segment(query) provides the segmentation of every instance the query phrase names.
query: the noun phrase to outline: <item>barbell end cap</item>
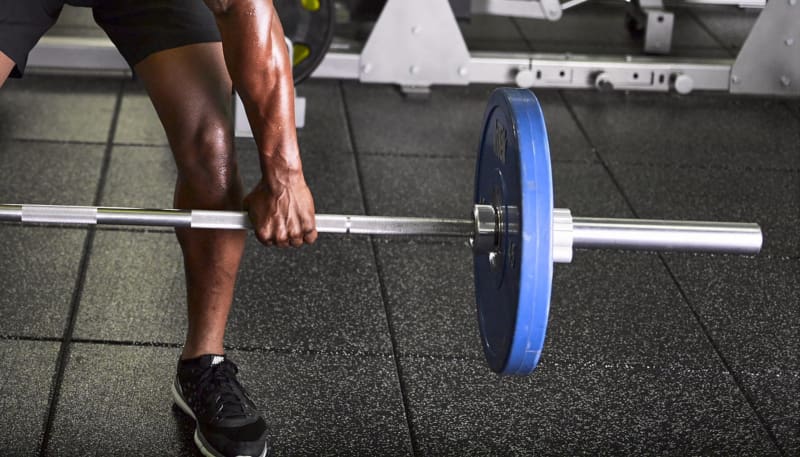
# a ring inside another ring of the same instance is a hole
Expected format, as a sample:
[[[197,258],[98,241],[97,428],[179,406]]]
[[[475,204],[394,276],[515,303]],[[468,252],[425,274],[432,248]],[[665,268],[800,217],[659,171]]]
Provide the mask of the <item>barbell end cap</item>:
[[[754,241],[752,247],[752,248],[748,254],[752,256],[759,255],[763,247],[763,232],[759,224],[755,223],[752,223],[753,233],[753,237]]]

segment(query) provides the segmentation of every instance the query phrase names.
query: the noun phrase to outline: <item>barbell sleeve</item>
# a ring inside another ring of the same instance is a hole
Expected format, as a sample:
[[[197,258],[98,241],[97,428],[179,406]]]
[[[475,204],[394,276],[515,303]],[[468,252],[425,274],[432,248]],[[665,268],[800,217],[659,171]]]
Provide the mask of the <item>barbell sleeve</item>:
[[[708,222],[683,221],[593,218],[582,218],[574,217],[572,234],[574,248],[599,249],[609,249],[725,253],[751,255],[759,253],[762,246],[763,238],[759,224],[749,223]]]

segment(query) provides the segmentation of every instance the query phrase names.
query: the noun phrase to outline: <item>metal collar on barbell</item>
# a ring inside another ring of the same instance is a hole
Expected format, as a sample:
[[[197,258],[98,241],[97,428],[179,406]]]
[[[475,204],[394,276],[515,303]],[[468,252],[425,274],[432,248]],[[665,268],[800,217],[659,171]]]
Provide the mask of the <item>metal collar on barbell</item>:
[[[519,230],[519,225],[515,223],[508,224],[508,214],[518,214],[520,209],[512,207],[502,210],[491,205],[475,204],[473,213],[474,232],[470,242],[476,255],[490,255],[494,259],[499,253],[500,246],[502,245],[501,238],[506,230],[513,232]],[[553,216],[552,238],[553,246],[553,263],[571,263],[573,255],[573,220],[569,209],[553,209]],[[518,217],[513,218],[518,221]]]

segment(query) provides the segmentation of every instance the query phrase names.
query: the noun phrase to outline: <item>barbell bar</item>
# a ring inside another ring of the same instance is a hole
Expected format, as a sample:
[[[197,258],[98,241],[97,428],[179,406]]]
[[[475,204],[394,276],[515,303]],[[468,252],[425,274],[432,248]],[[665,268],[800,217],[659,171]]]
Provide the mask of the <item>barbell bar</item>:
[[[597,218],[572,218],[567,209],[556,209],[562,218],[553,229],[554,244],[564,250],[564,254],[553,258],[556,263],[570,263],[573,249],[607,249],[725,253],[752,255],[759,253],[762,242],[762,232],[757,224],[743,223]],[[34,224],[81,225],[113,225],[210,229],[232,229],[247,230],[252,228],[247,212],[227,211],[159,209],[49,205],[0,204],[0,221]],[[487,254],[498,244],[497,237],[502,230],[496,209],[489,205],[475,205],[472,220],[458,219],[317,214],[315,220],[319,233],[389,236],[426,236],[469,237],[477,252]],[[490,240],[484,244],[479,241],[483,238]]]
[[[554,208],[550,156],[544,117],[536,97],[526,89],[496,89],[491,96],[486,110],[476,166],[474,204],[471,219],[456,219],[316,214],[316,225],[319,233],[392,236],[447,236],[468,237],[473,247],[475,292],[482,346],[490,368],[499,374],[528,375],[537,365],[543,348],[551,295],[553,263],[571,263],[574,248],[725,253],[753,255],[760,251],[763,239],[760,227],[752,223],[679,221],[572,217],[570,210]],[[252,229],[247,212],[13,204],[2,204],[0,208],[0,221],[28,224],[161,226],[203,229]]]

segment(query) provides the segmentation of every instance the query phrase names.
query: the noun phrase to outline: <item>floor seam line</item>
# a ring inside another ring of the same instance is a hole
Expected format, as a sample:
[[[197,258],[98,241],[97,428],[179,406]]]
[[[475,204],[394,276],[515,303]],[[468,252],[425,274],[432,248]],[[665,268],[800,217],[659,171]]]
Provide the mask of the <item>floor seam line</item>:
[[[731,48],[724,43],[722,39],[717,36],[707,25],[702,19],[698,17],[694,11],[690,8],[686,8],[685,11],[687,11],[689,17],[691,17],[698,26],[711,37],[712,37],[717,44],[730,56],[735,59],[738,55]]]
[[[386,158],[413,159],[444,159],[474,162],[474,155],[470,156],[465,155],[447,154],[432,154],[410,153],[386,152],[360,152],[359,154],[362,156],[374,158]],[[552,159],[551,163],[564,164],[587,165],[596,165],[598,161],[574,159]]]
[[[386,317],[386,323],[392,348],[392,356],[395,362],[396,375],[402,403],[412,455],[419,455],[418,444],[416,440],[408,397],[405,387],[395,333],[393,327],[388,302],[388,294],[378,256],[378,250],[374,239],[371,235],[369,238],[379,284],[381,296]],[[339,81],[339,90],[344,111],[345,125],[353,154],[364,213],[370,215],[360,159],[355,141],[352,121],[343,83]]]
[[[371,241],[373,256],[375,262],[381,295],[386,316],[386,322],[389,332],[393,353],[398,380],[407,426],[412,447],[412,452],[415,456],[420,455],[419,446],[416,440],[408,394],[404,380],[401,362],[401,355],[397,344],[397,340],[389,305],[388,294],[384,278],[383,270],[378,255],[378,250],[374,240]]]
[[[410,159],[443,159],[468,160],[475,160],[471,157],[466,155],[450,154],[430,154],[412,153],[390,152],[361,152],[359,153],[364,156],[375,157],[409,158]]]
[[[763,429],[780,454],[786,457],[786,453],[769,425],[757,408],[746,387],[724,355],[721,349],[717,343],[713,338],[710,331],[699,313],[694,307],[687,294],[666,260],[660,253],[658,257],[675,285],[684,301],[719,359],[732,378],[739,391],[742,395]]]
[[[151,143],[122,142],[115,142],[113,146],[127,147],[131,147],[147,149],[169,149],[169,144]]]
[[[683,169],[698,170],[721,171],[758,172],[783,173],[796,173],[800,172],[800,168],[788,167],[789,168],[769,167],[732,166],[720,165],[707,165],[683,163],[665,163],[637,161],[619,160],[608,160],[609,164],[646,168],[669,169]]]
[[[71,342],[77,321],[77,314],[85,285],[91,251],[93,246],[96,230],[92,226],[87,232],[83,247],[68,314],[67,321],[56,361],[56,370],[53,376],[48,408],[46,414],[39,454],[42,457],[46,456],[52,434],[53,427],[60,397],[61,389],[70,355]],[[116,131],[120,113],[124,89],[124,82],[120,82],[110,126],[99,177],[96,186],[94,205],[98,203],[103,190],[113,148],[113,141]]]
[[[224,347],[226,351],[236,351],[250,353],[261,353],[291,355],[318,355],[352,357],[368,357],[383,358],[392,356],[390,352],[383,353],[379,352],[367,351],[328,350],[324,349],[320,350],[312,349],[293,350],[275,347],[261,347],[231,344],[226,344]],[[179,349],[183,347],[183,343],[152,341],[115,340],[88,338],[73,338],[71,342],[77,344],[117,346],[119,347],[140,348],[162,348]]]
[[[700,316],[668,265],[663,254],[658,253],[658,257],[677,288],[686,306],[694,318],[701,331],[709,342],[723,367],[729,372],[738,390],[744,397],[762,427],[773,444],[781,455],[785,456],[784,451],[773,432],[756,408],[752,400],[745,389],[743,384],[738,378],[708,329],[704,324]],[[637,211],[625,192],[621,184],[616,178],[599,150],[594,143],[569,102],[564,95],[562,91],[558,91],[574,121],[605,169],[615,187],[622,197],[626,205],[635,217],[639,218]]]
[[[785,168],[775,167],[732,166],[724,165],[706,165],[689,163],[667,162],[663,163],[655,162],[623,160],[617,159],[608,161],[608,163],[626,166],[654,168],[661,169],[680,169],[697,170],[759,172],[778,173],[800,173],[800,168],[789,167]],[[425,159],[442,159],[472,161],[473,157],[451,154],[435,154],[435,155],[415,153],[380,152],[359,152],[361,156],[376,158]],[[602,163],[598,160],[560,159],[550,159],[553,164],[579,165],[597,165]]]
[[[591,149],[591,150],[605,171],[617,191],[623,199],[627,207],[637,219],[639,216],[632,203],[624,192],[621,184],[616,178],[612,172],[608,163],[604,158],[592,140],[588,132],[580,121],[574,109],[564,94],[564,90],[559,90],[558,93],[564,105],[576,126],[579,130]]]
[[[85,140],[68,140],[46,139],[41,139],[22,137],[12,137],[5,140],[11,143],[36,143],[60,145],[72,145],[95,146],[106,146],[105,142]]]

